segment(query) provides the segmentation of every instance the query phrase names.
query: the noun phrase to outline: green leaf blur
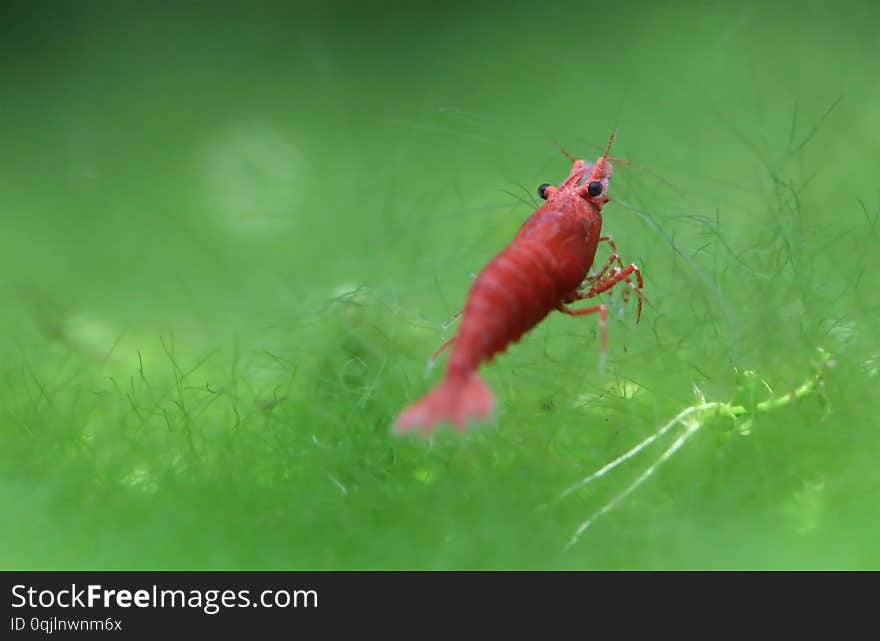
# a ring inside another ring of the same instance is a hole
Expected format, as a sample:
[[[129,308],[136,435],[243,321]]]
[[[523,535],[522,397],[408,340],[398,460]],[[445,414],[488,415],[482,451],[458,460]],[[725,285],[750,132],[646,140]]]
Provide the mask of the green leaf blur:
[[[0,568],[11,569],[879,568],[878,427],[880,192],[879,5],[870,2],[606,3],[425,3],[393,8],[379,2],[277,3],[220,6],[108,3],[9,7],[0,27],[0,491],[4,521]],[[626,261],[641,265],[648,299],[641,322],[613,295],[609,361],[599,370],[596,319],[552,316],[482,372],[500,400],[496,420],[462,436],[445,429],[430,442],[388,434],[396,413],[438,380],[440,370],[425,375],[426,359],[453,330],[443,325],[462,307],[471,279],[532,211],[538,184],[560,182],[570,167],[556,145],[591,160],[617,128],[614,154],[650,169],[617,166],[603,220]],[[627,450],[694,402],[695,388],[710,401],[750,408],[793,391],[814,373],[820,348],[833,359],[821,389],[744,422],[732,415],[713,418],[636,492],[565,550],[576,526],[622,491],[671,444],[672,434],[604,478],[543,509],[567,487]]]

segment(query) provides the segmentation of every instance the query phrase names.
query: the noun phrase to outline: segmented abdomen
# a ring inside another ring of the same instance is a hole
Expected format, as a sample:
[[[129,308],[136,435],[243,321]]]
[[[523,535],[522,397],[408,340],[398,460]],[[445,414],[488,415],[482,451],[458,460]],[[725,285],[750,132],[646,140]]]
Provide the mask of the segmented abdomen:
[[[504,350],[510,342],[514,342],[556,308],[563,298],[581,283],[592,262],[584,236],[572,235],[557,243],[550,244],[523,239],[515,240],[491,261],[486,266],[473,283],[449,363],[449,372],[474,370],[480,362]]]

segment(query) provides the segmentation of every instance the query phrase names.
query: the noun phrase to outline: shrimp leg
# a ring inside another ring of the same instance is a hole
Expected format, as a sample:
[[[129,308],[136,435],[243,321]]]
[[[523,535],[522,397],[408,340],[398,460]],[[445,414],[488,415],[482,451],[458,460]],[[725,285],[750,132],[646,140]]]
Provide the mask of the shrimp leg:
[[[619,252],[616,244],[610,235],[602,236],[598,239],[599,243],[604,242],[608,244],[612,252],[602,269],[585,279],[585,282],[592,286],[601,280],[606,277],[608,271],[614,264],[620,270],[624,270],[625,266],[620,258]],[[629,276],[625,279],[630,288],[624,290],[622,296],[623,303],[626,304],[629,299],[630,289],[636,289],[632,282]],[[636,292],[638,296],[642,296],[640,287]]]
[[[639,302],[637,314],[637,322],[642,310],[642,297],[641,290],[643,283],[639,268],[634,263],[621,269],[616,269],[612,272],[597,280],[588,290],[575,292],[556,308],[560,311],[571,316],[581,316],[599,312],[599,327],[601,342],[601,359],[603,363],[608,349],[607,324],[607,307],[603,304],[595,305],[585,308],[575,309],[567,306],[563,303],[592,298],[612,288],[615,284],[629,280],[630,275],[634,273],[639,285],[635,290],[639,297]]]
[[[430,358],[428,362],[428,371],[430,371],[442,353],[448,349],[455,342],[456,336],[452,336],[452,337],[443,342],[435,351]],[[447,329],[464,314],[463,310],[458,312],[448,321],[441,326],[445,330]]]
[[[619,257],[618,247],[613,239],[609,234],[605,236],[601,236],[596,243],[600,243],[604,242],[608,244],[612,252],[607,264],[596,276],[596,278],[600,278],[605,275],[605,273],[612,263],[616,262],[618,267],[622,269],[625,267]]]
[[[603,277],[612,264],[616,263],[621,270],[625,267],[620,259],[618,247],[611,236],[600,236],[596,244],[604,242],[608,244],[611,251],[611,254],[604,267],[586,280],[594,281]]]
[[[561,304],[556,308],[560,311],[571,316],[583,316],[598,312],[599,314],[599,328],[601,340],[601,352],[603,361],[608,349],[607,324],[607,307],[603,304],[594,305],[586,308],[574,309],[563,304]]]
[[[632,286],[629,275],[634,274],[638,285],[633,288],[638,297],[637,317],[636,320],[637,323],[641,315],[644,299],[642,292],[643,286],[643,280],[639,268],[634,264],[630,264],[622,269],[616,268],[614,271],[593,283],[591,287],[585,291],[575,293],[574,300],[583,300],[592,298],[608,290],[621,281],[627,281]]]
[[[452,345],[456,339],[456,336],[453,336],[442,343],[435,351],[432,355],[429,361],[429,368],[433,366],[433,365],[444,351]]]

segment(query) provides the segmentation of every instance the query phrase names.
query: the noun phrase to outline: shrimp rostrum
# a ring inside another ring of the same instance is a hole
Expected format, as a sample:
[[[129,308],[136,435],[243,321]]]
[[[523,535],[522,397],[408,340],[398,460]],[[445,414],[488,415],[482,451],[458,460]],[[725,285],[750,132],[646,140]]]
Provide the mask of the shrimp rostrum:
[[[602,355],[607,351],[607,310],[603,303],[573,308],[574,303],[591,299],[621,283],[627,284],[623,299],[633,290],[638,298],[637,322],[642,309],[642,276],[636,264],[623,265],[611,237],[601,235],[603,206],[610,201],[607,193],[612,167],[609,151],[614,138],[613,133],[604,152],[593,165],[565,154],[574,163],[568,177],[558,187],[542,183],[537,192],[545,202],[527,219],[511,242],[483,268],[472,284],[456,335],[440,348],[452,347],[443,380],[422,398],[403,410],[392,428],[398,433],[418,431],[428,435],[441,423],[450,422],[461,431],[471,422],[490,418],[495,406],[494,396],[477,374],[479,365],[492,359],[555,310],[573,316],[598,313]],[[611,255],[601,268],[591,273],[599,242],[609,243]]]

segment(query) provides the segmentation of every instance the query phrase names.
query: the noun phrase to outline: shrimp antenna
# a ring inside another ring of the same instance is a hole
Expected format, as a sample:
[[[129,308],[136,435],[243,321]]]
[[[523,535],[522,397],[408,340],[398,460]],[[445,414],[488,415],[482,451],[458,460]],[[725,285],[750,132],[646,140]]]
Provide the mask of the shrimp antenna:
[[[607,160],[625,165],[630,166],[644,173],[649,175],[666,186],[668,188],[673,191],[681,197],[684,197],[684,192],[667,180],[655,172],[640,164],[633,161],[615,157],[606,157]]]
[[[617,129],[615,128],[606,147],[602,157],[609,161],[632,167],[650,176],[674,192],[680,197],[684,197],[684,192],[672,183],[655,172],[640,164],[633,161],[617,157],[612,157],[608,156],[611,147],[616,135]],[[590,146],[596,146],[586,143]]]
[[[613,160],[610,158],[608,158],[608,154],[612,145],[616,135],[617,129],[615,128],[612,132],[604,152],[602,156],[608,160]]]
[[[577,162],[577,158],[565,149],[565,147],[561,145],[558,141],[554,141],[555,146],[558,147],[559,151],[567,158],[572,162]]]

